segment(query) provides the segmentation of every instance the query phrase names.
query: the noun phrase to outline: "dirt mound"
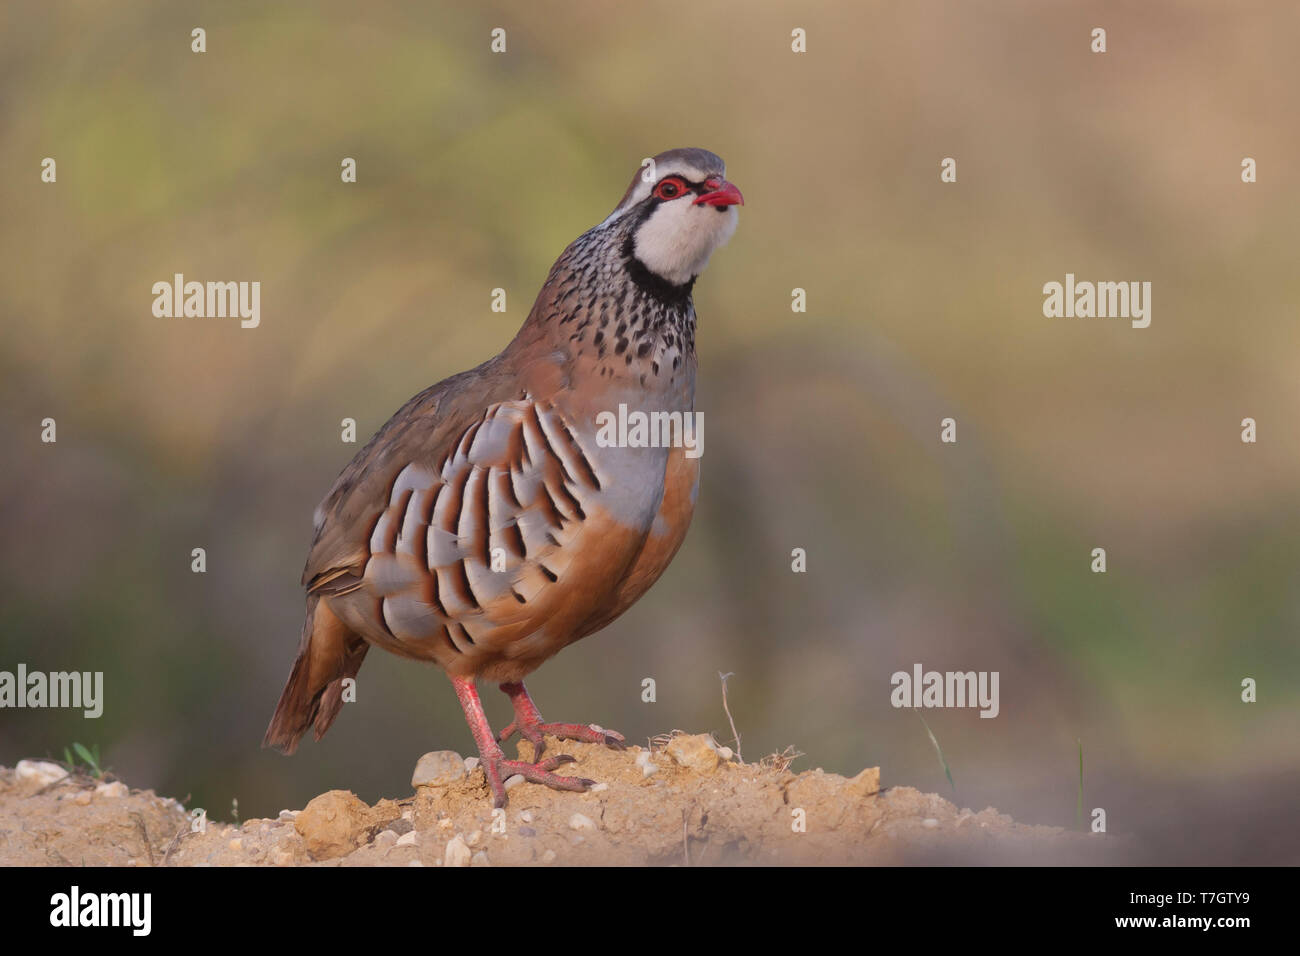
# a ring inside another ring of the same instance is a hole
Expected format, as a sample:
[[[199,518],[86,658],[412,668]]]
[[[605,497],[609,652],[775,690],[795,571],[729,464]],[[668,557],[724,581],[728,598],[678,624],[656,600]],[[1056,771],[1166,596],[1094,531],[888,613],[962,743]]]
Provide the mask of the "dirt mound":
[[[636,747],[620,752],[593,745],[547,740],[547,754],[567,752],[577,759],[561,771],[602,782],[588,793],[557,792],[524,782],[510,788],[508,807],[494,813],[481,767],[448,752],[425,756],[416,775],[423,782],[410,797],[368,805],[346,790],[317,796],[301,811],[282,811],[278,819],[229,824],[192,817],[176,800],[63,771],[56,765],[24,762],[14,769],[0,769],[0,865],[276,866],[676,864],[680,865],[970,862],[1120,862],[1115,839],[1017,823],[990,808],[977,813],[908,787],[879,788],[879,771],[871,767],[851,779],[817,770],[794,774],[780,760],[744,765],[708,737],[681,735],[664,740],[652,750]],[[531,744],[519,744],[520,759],[532,759]]]

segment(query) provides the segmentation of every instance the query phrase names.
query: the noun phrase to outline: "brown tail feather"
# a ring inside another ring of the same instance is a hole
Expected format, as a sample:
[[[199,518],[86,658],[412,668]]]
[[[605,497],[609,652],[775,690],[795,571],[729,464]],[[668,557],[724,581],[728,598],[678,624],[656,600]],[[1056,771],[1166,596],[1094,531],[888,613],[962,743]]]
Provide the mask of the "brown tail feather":
[[[369,646],[338,619],[319,595],[311,594],[307,598],[306,618],[298,655],[264,738],[263,746],[277,748],[289,755],[294,752],[302,735],[314,724],[316,740],[321,739],[342,707],[343,680],[356,677]]]

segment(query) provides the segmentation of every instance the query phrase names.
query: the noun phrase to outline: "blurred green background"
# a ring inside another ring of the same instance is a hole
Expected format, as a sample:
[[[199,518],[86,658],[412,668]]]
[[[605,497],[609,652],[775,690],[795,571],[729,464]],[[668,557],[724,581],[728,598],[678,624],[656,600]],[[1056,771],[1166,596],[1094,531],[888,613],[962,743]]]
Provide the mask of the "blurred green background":
[[[1141,834],[1165,861],[1300,860],[1294,805],[1300,778],[1300,446],[1298,412],[1300,8],[1278,3],[618,4],[546,0],[532,3],[13,3],[0,6],[0,516],[0,669],[104,670],[106,710],[97,722],[68,711],[0,711],[0,763],[96,742],[117,774],[225,818],[273,815],[333,786],[373,799],[404,794],[421,752],[473,748],[452,692],[440,672],[376,652],[330,735],[288,759],[258,747],[298,643],[312,510],[351,455],[412,393],[495,354],[514,334],[557,253],[613,208],[642,157],[682,145],[719,152],[746,198],[738,233],[698,284],[699,407],[708,423],[700,504],[686,545],[657,587],[617,623],[553,659],[529,683],[548,719],[596,721],[640,740],[675,727],[729,738],[717,672],[734,671],[728,692],[747,760],[795,744],[798,769],[882,767],[885,782],[936,790],[975,810],[990,804],[1029,822],[1074,823],[1077,738],[1085,746],[1085,808],[1106,807],[1111,831]],[[1001,671],[1001,716],[926,711],[957,782],[954,797],[917,714],[891,708],[889,675],[919,662],[932,669]],[[178,272],[193,280],[260,280],[262,323],[153,317],[151,285]],[[1043,317],[1043,282],[1079,279],[1152,281],[1152,323]],[[937,441],[945,416],[958,419],[958,445]],[[1091,548],[1107,548],[1109,573],[1089,572]],[[1109,53],[1088,51],[1093,26],[1107,28]],[[1259,444],[1240,443],[1243,417],[1259,420]],[[342,418],[358,420],[359,445],[340,443]],[[1258,159],[1259,183],[1240,182],[1242,157]],[[939,161],[957,158],[958,183],[939,182]],[[1259,680],[1259,703],[1240,703],[1245,676]],[[358,183],[340,183],[341,158],[357,159]],[[58,420],[58,444],[39,442],[44,417]],[[790,572],[793,547],[808,549],[808,573]],[[58,160],[57,185],[39,181],[45,156]],[[190,573],[193,547],[207,549],[208,573]],[[808,53],[790,52],[792,28],[807,29]],[[490,312],[492,288],[508,290],[509,311]],[[192,27],[207,29],[207,53],[190,52]],[[808,313],[791,313],[792,288],[807,289]],[[507,29],[507,54],[488,51],[496,26]],[[657,679],[658,702],[641,702],[642,678]],[[501,722],[509,705],[493,691],[488,713]]]

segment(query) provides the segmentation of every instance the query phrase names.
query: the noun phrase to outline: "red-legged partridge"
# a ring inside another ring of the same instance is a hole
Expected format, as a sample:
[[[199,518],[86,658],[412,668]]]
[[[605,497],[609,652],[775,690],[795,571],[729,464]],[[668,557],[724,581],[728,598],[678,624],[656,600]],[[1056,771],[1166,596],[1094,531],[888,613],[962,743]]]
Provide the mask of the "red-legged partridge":
[[[310,725],[319,740],[341,709],[343,680],[355,677],[371,644],[408,658],[437,663],[450,676],[473,734],[497,807],[505,804],[504,780],[515,774],[558,789],[582,790],[593,782],[553,772],[572,757],[541,758],[543,735],[622,746],[621,735],[587,725],[544,723],[523,685],[524,677],[565,646],[606,626],[636,601],[660,576],[684,539],[696,498],[700,461],[681,446],[622,447],[608,441],[610,414],[693,413],[696,367],[692,286],[714,251],[729,239],[737,224],[741,192],[726,180],[723,160],[703,149],[677,149],[655,156],[650,179],[639,169],[620,203],[605,220],[576,239],[555,262],[521,330],[501,354],[419,393],[394,415],[344,469],[315,515],[315,535],[305,568],[306,620],[297,658],[264,741],[290,754]],[[513,701],[515,718],[498,739],[488,725],[476,688],[480,680],[497,682]],[[535,763],[505,759],[498,742],[516,731],[535,744]]]

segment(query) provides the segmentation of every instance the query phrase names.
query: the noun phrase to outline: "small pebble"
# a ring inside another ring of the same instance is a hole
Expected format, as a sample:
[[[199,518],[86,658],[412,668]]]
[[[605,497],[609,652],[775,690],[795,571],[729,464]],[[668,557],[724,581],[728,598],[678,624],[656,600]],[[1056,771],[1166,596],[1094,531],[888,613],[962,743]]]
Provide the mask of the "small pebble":
[[[580,813],[574,813],[570,818],[568,822],[570,829],[577,830],[596,830],[596,824],[588,817]]]
[[[666,753],[677,764],[688,770],[702,774],[712,773],[716,770],[719,760],[711,737],[707,735],[679,735],[671,739],[665,748]]]
[[[462,779],[466,772],[465,763],[459,754],[453,751],[437,751],[424,754],[419,760],[413,774],[411,782],[414,789],[422,786],[441,787],[448,786]]]
[[[395,846],[414,846],[417,842],[417,832],[413,830],[398,837],[395,842]]]
[[[555,861],[557,857],[557,855],[554,850],[549,849],[542,855],[541,859],[543,863],[551,863]]]
[[[285,809],[282,809],[279,813],[279,819],[282,821],[293,821],[298,815],[298,811]]]
[[[444,857],[444,865],[450,867],[469,867],[472,856],[471,851],[461,835],[457,834],[447,844]]]
[[[439,820],[437,825],[441,829],[445,829],[449,828],[453,825],[453,821],[449,818],[444,818]]]
[[[236,838],[229,841],[229,849],[236,851],[241,851],[243,847],[242,844],[242,838]]]
[[[648,777],[658,772],[658,766],[652,763],[646,763],[642,768],[643,777]]]
[[[519,813],[519,819],[525,823],[530,823],[534,820],[531,811],[526,810]]]
[[[720,758],[724,761],[730,761],[734,755],[734,752],[729,747],[723,746],[718,748],[717,752]]]
[[[927,818],[922,821],[922,826],[926,828],[937,828],[939,825],[939,821],[935,818]]]
[[[14,769],[18,780],[44,787],[68,776],[68,771],[56,763],[45,761],[20,760]]]
[[[859,798],[865,798],[880,793],[880,771],[878,767],[871,767],[863,770],[854,777],[848,780],[844,788],[847,795]]]
[[[504,789],[508,791],[525,782],[525,778],[519,774],[515,774],[507,778],[503,783]]]
[[[479,757],[467,757],[464,762],[465,769],[467,773],[472,771],[479,767],[481,761]]]
[[[588,791],[593,793],[605,791],[609,789],[608,782],[598,782],[590,787]]]
[[[102,783],[95,788],[96,795],[102,796],[108,798],[122,798],[128,796],[129,790],[125,784],[119,781],[115,781],[111,783]]]

